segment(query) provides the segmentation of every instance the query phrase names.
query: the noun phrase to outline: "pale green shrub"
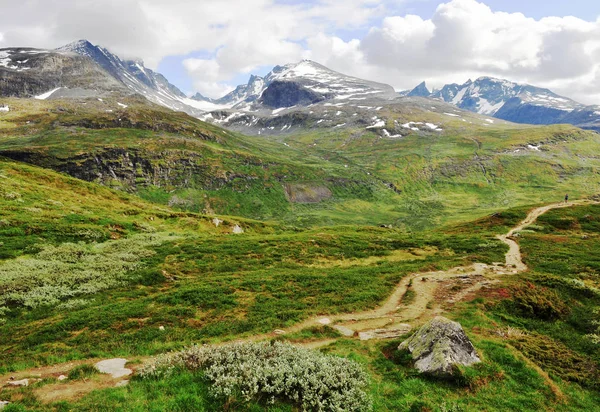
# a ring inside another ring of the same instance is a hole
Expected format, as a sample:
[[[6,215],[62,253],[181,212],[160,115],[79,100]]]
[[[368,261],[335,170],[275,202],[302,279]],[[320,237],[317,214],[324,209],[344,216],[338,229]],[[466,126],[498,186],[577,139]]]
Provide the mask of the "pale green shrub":
[[[0,263],[0,308],[8,305],[32,308],[47,305],[56,305],[71,298],[92,294],[134,281],[133,272],[142,267],[142,260],[155,254],[151,249],[175,237],[153,234],[142,234],[125,239],[110,241],[101,244],[67,243],[57,246],[47,245],[36,255],[29,257],[22,257]]]
[[[594,314],[596,315],[597,319],[598,320],[593,321],[593,323],[596,327],[597,328],[595,332],[595,333],[587,335],[587,336],[592,342],[596,344],[600,344],[600,307],[594,310]]]
[[[253,399],[262,399],[272,403],[278,400],[288,401],[301,406],[303,410],[318,411],[363,411],[372,409],[370,399],[365,392],[368,382],[368,376],[357,363],[347,359],[326,355],[316,351],[296,347],[286,343],[276,342],[272,343],[240,343],[217,347],[209,346],[194,346],[183,351],[164,355],[157,357],[153,363],[145,366],[139,373],[144,378],[159,378],[168,376],[180,369],[185,369],[202,372],[211,385],[211,392],[214,397],[227,399],[237,395],[247,402]]]

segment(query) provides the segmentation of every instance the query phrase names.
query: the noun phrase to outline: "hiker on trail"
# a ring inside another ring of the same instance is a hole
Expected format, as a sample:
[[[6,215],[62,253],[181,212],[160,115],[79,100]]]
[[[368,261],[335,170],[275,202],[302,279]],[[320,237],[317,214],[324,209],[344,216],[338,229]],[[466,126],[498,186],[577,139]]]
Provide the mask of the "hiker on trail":
[[[564,202],[565,200],[565,203],[568,203],[569,196],[567,193],[565,196]]]

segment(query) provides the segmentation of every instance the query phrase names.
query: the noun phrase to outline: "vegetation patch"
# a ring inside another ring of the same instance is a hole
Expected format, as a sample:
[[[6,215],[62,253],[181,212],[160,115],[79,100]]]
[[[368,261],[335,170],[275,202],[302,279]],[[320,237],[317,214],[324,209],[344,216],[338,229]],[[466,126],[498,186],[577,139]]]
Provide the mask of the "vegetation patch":
[[[279,400],[300,406],[305,410],[329,410],[362,411],[371,410],[371,402],[365,390],[368,385],[368,376],[357,363],[347,359],[325,355],[315,351],[298,348],[289,344],[274,342],[272,343],[246,343],[215,347],[205,347],[195,346],[180,352],[160,356],[151,364],[144,367],[139,374],[144,378],[159,378],[170,375],[179,370],[188,370],[200,372],[212,384],[211,392],[214,397],[228,399],[237,398],[247,402],[258,399],[272,404]]]

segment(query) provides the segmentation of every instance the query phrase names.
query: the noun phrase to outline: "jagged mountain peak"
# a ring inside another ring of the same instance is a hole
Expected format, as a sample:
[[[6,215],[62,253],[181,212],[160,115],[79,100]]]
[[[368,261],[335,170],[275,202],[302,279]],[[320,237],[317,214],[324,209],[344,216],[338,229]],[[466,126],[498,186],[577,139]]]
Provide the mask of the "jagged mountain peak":
[[[426,82],[424,81],[421,83],[408,93],[407,96],[412,97],[428,97],[432,94],[431,93],[427,87]]]

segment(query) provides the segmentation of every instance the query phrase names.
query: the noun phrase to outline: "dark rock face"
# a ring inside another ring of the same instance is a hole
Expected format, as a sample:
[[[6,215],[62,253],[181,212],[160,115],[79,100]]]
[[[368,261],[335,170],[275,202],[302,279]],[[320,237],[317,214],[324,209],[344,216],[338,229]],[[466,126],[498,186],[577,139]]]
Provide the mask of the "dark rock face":
[[[88,153],[65,159],[52,158],[36,152],[16,151],[2,151],[0,155],[16,160],[52,169],[86,181],[98,183],[130,192],[135,192],[143,187],[154,186],[167,189],[186,188],[219,189],[223,187],[231,180],[240,176],[228,176],[213,169],[210,165],[206,164],[201,156],[193,153],[176,151],[154,152],[149,152],[142,150],[118,148],[107,148],[97,153]]]
[[[401,343],[398,349],[410,351],[415,362],[415,367],[422,373],[438,377],[448,377],[453,375],[455,366],[459,365],[468,366],[481,362],[472,343],[466,335],[460,324],[443,317],[439,316],[433,319],[420,328],[412,337]]]
[[[266,106],[272,108],[279,108],[290,107],[298,105],[310,105],[325,100],[327,97],[321,94],[315,92],[295,82],[281,81],[274,81],[264,92],[260,100]]]

